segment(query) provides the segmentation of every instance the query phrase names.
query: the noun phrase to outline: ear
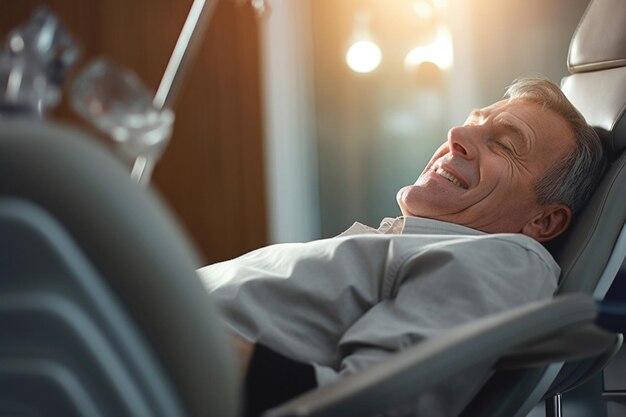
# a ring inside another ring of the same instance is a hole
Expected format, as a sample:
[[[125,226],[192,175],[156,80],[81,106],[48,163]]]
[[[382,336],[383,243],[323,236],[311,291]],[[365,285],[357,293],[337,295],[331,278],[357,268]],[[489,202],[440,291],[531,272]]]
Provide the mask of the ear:
[[[570,208],[563,204],[557,203],[541,207],[541,210],[534,216],[530,220],[522,229],[521,233],[533,238],[541,243],[543,243],[555,238],[564,232],[570,225],[572,218],[572,213]]]

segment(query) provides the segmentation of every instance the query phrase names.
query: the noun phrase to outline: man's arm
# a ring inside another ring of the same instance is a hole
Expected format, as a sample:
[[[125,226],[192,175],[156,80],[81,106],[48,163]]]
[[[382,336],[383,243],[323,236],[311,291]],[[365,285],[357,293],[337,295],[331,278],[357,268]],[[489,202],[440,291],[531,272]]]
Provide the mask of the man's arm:
[[[556,277],[551,269],[532,252],[505,238],[494,237],[477,242],[459,240],[445,246],[433,246],[430,250],[416,253],[405,259],[394,269],[398,272],[393,281],[398,284],[387,297],[370,309],[345,332],[338,344],[339,360],[338,369],[316,368],[319,385],[323,385],[342,375],[351,374],[368,367],[403,349],[473,320],[503,311],[522,304],[551,296],[556,284]],[[457,415],[488,375],[488,367],[473,369],[421,394],[412,406],[412,415],[434,415],[447,416]]]

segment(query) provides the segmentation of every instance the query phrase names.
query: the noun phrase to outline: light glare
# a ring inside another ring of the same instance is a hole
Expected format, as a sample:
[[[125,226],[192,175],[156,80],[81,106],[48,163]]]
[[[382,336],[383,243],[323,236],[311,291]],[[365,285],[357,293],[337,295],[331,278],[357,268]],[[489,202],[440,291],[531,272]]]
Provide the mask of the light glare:
[[[424,0],[420,0],[413,4],[413,9],[417,16],[422,19],[427,20],[433,18],[435,12],[432,5]]]
[[[374,42],[368,41],[357,41],[349,49],[346,55],[346,61],[349,67],[354,71],[360,73],[367,73],[376,69],[379,65],[382,58],[382,54],[380,49]]]
[[[405,59],[405,68],[410,69],[414,68],[425,62],[431,62],[438,66],[441,69],[445,70],[450,69],[453,63],[453,51],[451,35],[447,29],[443,28],[439,28],[435,42],[425,45],[416,47],[409,52]]]

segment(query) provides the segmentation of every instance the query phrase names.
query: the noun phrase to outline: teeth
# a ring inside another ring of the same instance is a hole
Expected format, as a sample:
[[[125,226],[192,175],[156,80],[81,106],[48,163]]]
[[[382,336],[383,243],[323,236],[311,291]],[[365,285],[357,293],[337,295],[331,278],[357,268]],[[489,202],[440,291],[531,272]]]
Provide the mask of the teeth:
[[[463,189],[467,189],[456,177],[447,171],[440,167],[438,168],[437,168],[435,172],[439,175],[447,179],[451,182],[458,187]]]

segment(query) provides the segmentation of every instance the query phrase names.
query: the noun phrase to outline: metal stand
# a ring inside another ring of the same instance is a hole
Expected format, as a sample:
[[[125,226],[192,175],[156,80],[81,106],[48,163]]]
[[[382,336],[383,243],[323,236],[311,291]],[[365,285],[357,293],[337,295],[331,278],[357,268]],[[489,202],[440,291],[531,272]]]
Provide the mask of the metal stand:
[[[196,54],[206,28],[213,13],[218,0],[194,0],[169,61],[153,100],[153,105],[156,109],[161,110],[171,107],[180,89],[180,85],[187,65],[193,59]],[[142,184],[149,184],[153,166],[157,164],[155,160],[149,159],[144,156],[140,156],[135,160],[132,170],[132,177]]]
[[[561,394],[558,394],[553,397],[545,400],[545,411],[546,417],[562,417],[562,413]]]

